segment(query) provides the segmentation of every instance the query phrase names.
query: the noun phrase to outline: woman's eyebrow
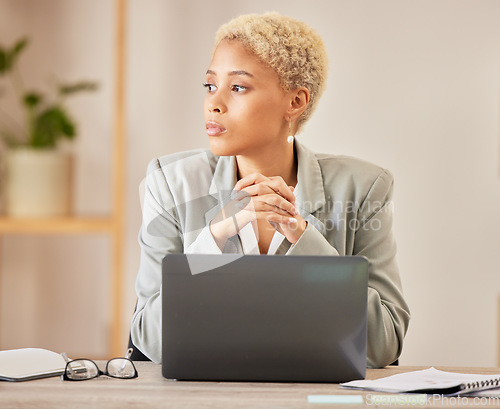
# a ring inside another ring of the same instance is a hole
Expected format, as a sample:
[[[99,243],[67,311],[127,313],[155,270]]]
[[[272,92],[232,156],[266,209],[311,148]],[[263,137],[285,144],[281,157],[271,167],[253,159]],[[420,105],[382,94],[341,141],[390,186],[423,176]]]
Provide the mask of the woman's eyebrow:
[[[242,70],[235,70],[237,71],[233,71],[229,72],[229,75],[234,76],[241,75],[245,76],[254,77],[252,74],[246,71]]]
[[[243,75],[244,76],[254,77],[254,75],[246,71],[242,70],[235,70],[229,72],[228,75],[233,76]],[[209,69],[206,73],[208,75],[212,75],[217,76],[217,74],[213,71]]]

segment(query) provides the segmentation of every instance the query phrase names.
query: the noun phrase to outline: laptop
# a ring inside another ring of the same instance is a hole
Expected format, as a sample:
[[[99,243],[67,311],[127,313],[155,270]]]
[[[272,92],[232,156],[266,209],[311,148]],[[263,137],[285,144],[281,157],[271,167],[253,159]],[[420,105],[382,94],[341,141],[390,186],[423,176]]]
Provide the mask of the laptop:
[[[169,254],[163,260],[162,309],[162,375],[168,379],[210,381],[329,382],[337,383],[364,378],[366,370],[367,294],[369,263],[364,257],[340,256],[235,255]]]

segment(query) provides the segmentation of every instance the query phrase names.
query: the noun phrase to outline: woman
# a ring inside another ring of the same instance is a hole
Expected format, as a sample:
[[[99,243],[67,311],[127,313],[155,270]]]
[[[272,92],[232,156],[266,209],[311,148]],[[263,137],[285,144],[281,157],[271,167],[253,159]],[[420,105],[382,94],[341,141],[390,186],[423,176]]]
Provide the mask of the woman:
[[[142,226],[139,238],[141,246],[141,262],[136,285],[138,304],[132,322],[132,342],[155,362],[161,362],[161,259],[168,253],[224,253],[308,255],[357,255],[367,257],[372,266],[369,278],[367,366],[380,367],[391,363],[399,357],[410,317],[408,307],[403,297],[395,256],[396,246],[392,231],[392,176],[387,170],[354,158],[313,153],[295,140],[294,136],[311,116],[325,87],[328,63],[323,43],[319,35],[304,23],[275,13],[241,16],[222,26],[216,34],[216,46],[206,76],[206,95],[204,109],[210,151],[192,151],[166,156],[151,162],[147,173]]]

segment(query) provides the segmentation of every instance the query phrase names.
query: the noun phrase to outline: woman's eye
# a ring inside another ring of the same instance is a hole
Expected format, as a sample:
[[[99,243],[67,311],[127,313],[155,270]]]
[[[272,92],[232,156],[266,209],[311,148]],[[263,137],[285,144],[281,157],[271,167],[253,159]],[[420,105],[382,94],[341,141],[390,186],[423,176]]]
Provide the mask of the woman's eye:
[[[246,90],[247,88],[243,86],[237,85],[233,85],[232,88],[233,91],[238,92],[242,92]]]
[[[215,91],[215,85],[208,83],[204,83],[203,85],[206,89],[207,87],[208,92],[212,92]]]

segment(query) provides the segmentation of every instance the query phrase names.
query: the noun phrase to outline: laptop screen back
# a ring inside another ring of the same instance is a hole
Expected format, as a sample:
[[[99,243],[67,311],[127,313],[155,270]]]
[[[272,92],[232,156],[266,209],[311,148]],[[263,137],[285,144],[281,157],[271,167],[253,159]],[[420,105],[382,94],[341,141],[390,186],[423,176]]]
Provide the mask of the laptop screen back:
[[[163,349],[162,372],[166,378],[184,380],[312,382],[341,382],[364,378],[366,365],[366,332],[367,284],[369,264],[365,258],[355,257],[256,255],[196,255],[172,254],[165,257],[163,262],[162,309],[162,345]],[[217,267],[202,272],[206,268]]]

